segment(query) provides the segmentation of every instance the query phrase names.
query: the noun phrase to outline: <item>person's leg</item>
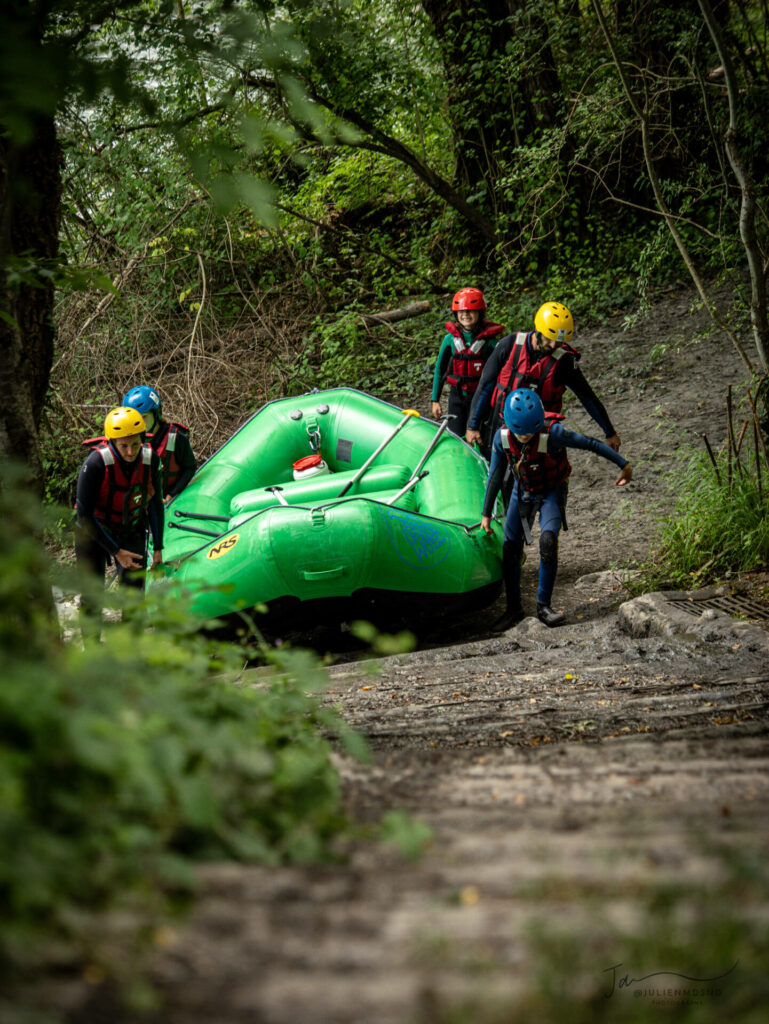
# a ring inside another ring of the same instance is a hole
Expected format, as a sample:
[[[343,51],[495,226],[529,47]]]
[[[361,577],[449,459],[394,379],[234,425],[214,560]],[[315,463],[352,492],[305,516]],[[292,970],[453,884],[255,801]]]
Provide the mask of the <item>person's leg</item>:
[[[557,572],[558,556],[558,536],[562,523],[562,514],[558,498],[558,492],[555,488],[544,498],[540,511],[540,564],[537,597],[537,609],[540,620],[548,626],[555,626],[564,622],[564,615],[553,611],[550,606]]]
[[[517,485],[511,496],[505,521],[503,540],[502,563],[502,575],[506,593],[507,611],[492,627],[495,631],[500,632],[510,628],[525,617],[521,601],[521,568],[523,549],[523,536],[518,505],[518,490]]]
[[[482,435],[481,448],[481,452],[489,462],[495,434],[497,429],[504,426],[504,421],[500,414],[500,405],[495,405],[490,408],[485,418],[479,426],[480,431]],[[505,493],[503,483],[503,499],[506,508],[509,501],[509,497],[511,488],[509,485]],[[506,478],[511,478],[513,474],[507,473]]]
[[[80,608],[82,612],[92,616],[101,614],[102,603],[96,596],[96,592],[103,588],[105,571],[108,558],[107,553],[96,541],[89,523],[77,520],[75,527],[75,555],[77,568],[82,571],[85,577],[84,590],[92,589],[92,593],[81,593]],[[89,588],[89,576],[93,577],[93,585]]]
[[[464,438],[469,410],[469,400],[467,394],[456,387],[450,387],[449,391],[448,406],[448,412],[449,416],[448,429],[453,433]]]

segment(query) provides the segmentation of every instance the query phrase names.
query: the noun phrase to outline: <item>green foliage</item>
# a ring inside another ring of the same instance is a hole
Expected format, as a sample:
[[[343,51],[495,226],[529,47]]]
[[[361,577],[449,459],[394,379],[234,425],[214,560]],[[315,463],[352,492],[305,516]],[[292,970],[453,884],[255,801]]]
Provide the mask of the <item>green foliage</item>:
[[[256,686],[238,682],[245,651],[191,634],[181,606],[150,613],[127,594],[121,622],[104,623],[96,633],[86,628],[83,643],[58,644],[51,609],[29,599],[50,580],[50,569],[30,529],[36,514],[20,490],[5,484],[0,492],[4,522],[0,543],[0,627],[4,658],[0,708],[0,968],[7,970],[46,960],[52,941],[75,943],[81,954],[99,960],[99,911],[127,911],[136,940],[149,922],[168,912],[175,897],[193,892],[196,861],[224,858],[264,863],[308,863],[335,856],[335,841],[346,826],[340,807],[338,779],[330,757],[333,736],[354,756],[366,756],[366,743],[320,702],[327,678],[315,659],[305,652],[261,650],[269,668]]]
[[[0,519],[3,524],[0,536],[0,651],[9,658],[23,657],[32,660],[50,655],[56,647],[58,632],[51,618],[52,602],[48,579],[48,562],[41,545],[42,525],[39,507],[24,487],[25,472],[22,467],[3,463],[0,481]]]
[[[431,828],[423,822],[414,819],[403,811],[393,810],[387,812],[383,817],[379,827],[379,839],[384,843],[395,847],[408,860],[416,860],[421,857],[426,847],[433,838],[433,833]]]
[[[529,927],[518,931],[527,948],[521,962],[531,962],[531,970],[519,971],[513,996],[505,993],[512,986],[496,983],[498,975],[506,979],[509,966],[492,957],[483,964],[473,991],[462,999],[439,991],[429,1009],[417,1018],[417,1024],[559,1024],[566,1020],[579,1024],[654,1024],[671,1021],[693,1024],[715,1024],[726,1019],[744,1024],[760,1024],[769,992],[764,966],[769,950],[769,928],[754,908],[764,903],[769,893],[769,880],[761,850],[749,847],[738,850],[728,848],[703,851],[720,871],[705,884],[647,883],[637,877],[613,883],[614,904],[634,899],[640,906],[631,923],[622,925],[605,900],[611,880],[601,880],[602,906],[592,881],[583,885],[556,877],[515,896],[520,913],[530,908]],[[437,968],[468,972],[468,945],[437,934],[420,954]],[[571,916],[564,928],[539,923],[537,909],[543,898],[585,916],[586,928],[575,928]]]
[[[318,0],[262,5],[259,14],[216,0],[187,6],[184,24],[165,4],[151,0],[89,27],[83,60],[109,64],[122,53],[126,89],[74,87],[65,91],[56,118],[65,155],[63,248],[70,287],[94,280],[89,291],[64,293],[57,312],[60,342],[51,422],[75,422],[83,435],[96,433],[103,413],[133,383],[137,366],[152,366],[153,382],[173,396],[174,416],[192,425],[208,456],[257,405],[274,396],[342,382],[386,396],[426,392],[440,337],[444,298],[437,299],[430,316],[388,328],[365,326],[360,315],[478,282],[491,299],[491,315],[514,329],[527,326],[540,301],[555,297],[571,306],[581,328],[681,277],[683,265],[649,187],[638,131],[591,9],[565,12],[555,3],[526,2],[496,22],[487,3],[472,5],[472,16],[490,32],[463,32],[469,7],[445,4],[444,37],[421,5]],[[730,273],[742,257],[737,220],[739,197],[721,149],[727,111],[720,85],[700,83],[701,70],[719,62],[690,5],[662,4],[652,25],[614,25],[637,95],[647,88],[653,127],[651,144],[664,196],[700,269]],[[753,14],[731,9],[730,39],[758,50],[736,63],[741,87],[740,138],[762,202],[767,194],[766,60]],[[407,152],[491,217],[501,240],[495,248],[477,237],[461,214],[418,172]],[[80,453],[43,438],[52,499],[70,500]],[[462,162],[484,150],[478,135],[498,148],[483,155],[481,181],[463,182]],[[118,298],[103,295],[108,278],[118,281]],[[642,79],[646,65],[665,72]],[[448,59],[459,50],[467,56],[460,65]]]
[[[723,452],[718,455],[719,480],[706,453],[684,455],[675,473],[678,497],[674,512],[661,521],[654,560],[641,568],[643,589],[657,589],[665,584],[685,588],[700,586],[710,581],[764,566],[769,563],[769,494],[767,490],[767,466],[761,465],[762,481],[759,485],[754,454],[732,465],[732,479],[730,484],[727,454]]]
[[[371,623],[364,621],[356,621],[351,624],[351,631],[353,635],[366,642],[374,653],[385,656],[389,656],[408,652],[414,649],[416,640],[413,634],[405,630],[395,635],[380,633]]]

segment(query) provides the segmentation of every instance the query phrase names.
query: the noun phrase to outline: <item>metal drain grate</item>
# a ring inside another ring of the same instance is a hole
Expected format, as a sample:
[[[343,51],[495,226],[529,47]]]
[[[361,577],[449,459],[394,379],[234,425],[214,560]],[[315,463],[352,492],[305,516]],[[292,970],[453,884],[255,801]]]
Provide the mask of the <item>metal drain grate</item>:
[[[753,619],[769,620],[769,607],[747,598],[739,596],[718,596],[706,598],[670,599],[668,603],[693,615],[699,617],[705,609],[710,608],[720,610],[730,615],[743,616]]]

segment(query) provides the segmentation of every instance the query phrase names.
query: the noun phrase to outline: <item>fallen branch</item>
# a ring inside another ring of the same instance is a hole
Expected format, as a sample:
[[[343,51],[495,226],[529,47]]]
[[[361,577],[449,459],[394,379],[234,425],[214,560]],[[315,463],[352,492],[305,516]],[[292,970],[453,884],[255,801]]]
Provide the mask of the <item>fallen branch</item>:
[[[410,304],[410,305],[393,310],[372,314],[361,314],[362,319],[367,323],[375,324],[382,323],[392,323],[420,315],[430,310],[430,302],[425,300]]]

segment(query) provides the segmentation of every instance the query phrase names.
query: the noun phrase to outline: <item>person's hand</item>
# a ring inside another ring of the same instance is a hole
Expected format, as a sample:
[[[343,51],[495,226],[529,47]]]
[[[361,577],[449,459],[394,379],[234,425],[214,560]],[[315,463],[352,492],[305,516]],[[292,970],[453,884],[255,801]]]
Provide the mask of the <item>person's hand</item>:
[[[615,434],[605,439],[605,443],[615,451],[619,451],[621,440],[618,434]]]
[[[431,409],[432,415],[434,419],[440,419],[442,416],[442,411],[441,407],[440,402],[433,401],[431,404]]]
[[[169,494],[164,497],[164,506],[168,506],[173,499],[172,495]]]
[[[151,569],[155,569],[162,561],[162,550],[157,550],[157,549],[153,551]]]
[[[493,532],[491,526],[491,518],[487,516],[482,516],[480,524],[482,529],[486,534],[491,535]]]
[[[481,434],[479,430],[468,429],[466,432],[465,438],[468,444],[481,444]]]
[[[615,486],[623,486],[630,482],[632,478],[632,468],[629,462],[623,468],[619,476],[615,482]]]
[[[140,569],[144,568],[143,559],[139,554],[124,549],[120,549],[113,555],[122,568],[127,569]]]

